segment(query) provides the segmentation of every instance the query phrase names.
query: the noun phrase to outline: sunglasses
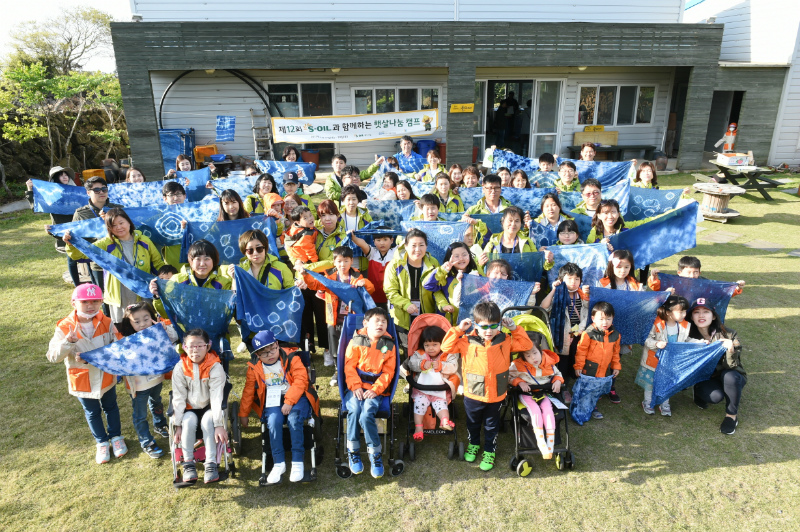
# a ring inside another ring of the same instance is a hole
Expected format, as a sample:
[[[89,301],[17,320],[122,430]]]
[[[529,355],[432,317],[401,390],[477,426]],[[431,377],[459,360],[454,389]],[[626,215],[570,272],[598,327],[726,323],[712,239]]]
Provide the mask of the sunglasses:
[[[90,189],[90,191],[96,194],[107,193],[109,189],[108,188],[107,186],[103,186],[103,187],[94,188]]]
[[[475,324],[475,327],[482,330],[494,330],[498,329],[501,325],[500,323],[495,323],[491,324],[483,325],[479,324]]]
[[[246,248],[245,250],[245,254],[249,255],[257,253],[262,253],[266,250],[264,246],[257,246],[254,248]]]

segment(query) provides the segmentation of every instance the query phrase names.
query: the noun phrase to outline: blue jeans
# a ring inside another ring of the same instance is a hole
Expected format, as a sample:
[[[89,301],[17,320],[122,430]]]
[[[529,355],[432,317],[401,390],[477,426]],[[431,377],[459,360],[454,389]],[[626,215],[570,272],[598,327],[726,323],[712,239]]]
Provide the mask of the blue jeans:
[[[288,416],[283,415],[280,406],[265,408],[262,417],[266,422],[274,464],[285,463],[285,455],[283,435],[283,423],[287,417],[291,443],[292,462],[303,462],[305,449],[303,422],[311,416],[311,405],[304,394],[292,408]]]
[[[132,413],[133,425],[136,431],[140,445],[144,448],[155,441],[149,429],[149,425],[147,419],[147,413],[148,407],[152,414],[154,427],[165,427],[167,423],[164,413],[163,403],[161,398],[162,382],[147,390],[136,392],[136,396],[132,398]]]
[[[221,363],[227,376],[229,373],[229,362],[234,359],[234,355],[230,345],[230,341],[226,334],[218,339],[212,347],[216,351],[219,356]]]
[[[67,262],[69,274],[72,281],[76,288],[80,283],[81,285],[79,272],[78,267],[78,261],[74,260],[67,255]]]
[[[85,416],[93,436],[97,443],[104,443],[117,436],[121,435],[120,415],[117,403],[116,388],[112,387],[99,399],[78,398],[84,410]],[[106,420],[108,425],[108,432],[103,424],[102,413],[105,413]]]
[[[359,435],[359,425],[363,430],[369,453],[377,452],[381,452],[381,444],[375,417],[382,400],[381,396],[374,398],[359,401],[351,390],[345,397],[345,402],[347,410],[347,446],[349,451],[357,452],[360,448]]]
[[[104,278],[104,271],[102,270],[99,271],[92,269],[90,264],[90,272],[93,282],[100,288],[103,293],[105,293]],[[103,302],[103,312],[105,316],[110,316],[109,308],[107,304]]]

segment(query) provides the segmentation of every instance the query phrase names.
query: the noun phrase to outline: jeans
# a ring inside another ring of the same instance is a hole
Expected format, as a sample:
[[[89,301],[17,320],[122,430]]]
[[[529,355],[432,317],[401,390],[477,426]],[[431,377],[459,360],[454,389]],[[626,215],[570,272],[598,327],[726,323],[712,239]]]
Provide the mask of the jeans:
[[[197,414],[191,410],[187,410],[184,414],[181,425],[182,429],[181,440],[180,444],[185,462],[194,461],[194,444],[196,440],[196,436],[198,421]],[[202,416],[200,423],[202,431],[202,437],[205,446],[206,462],[210,461],[217,463],[215,434],[215,430],[212,412],[210,408],[198,411]]]
[[[109,441],[110,439],[121,435],[120,413],[117,403],[116,388],[112,387],[100,399],[78,398],[84,410],[85,416],[92,434],[97,443],[104,443]],[[104,427],[101,411],[105,414],[108,430]]]
[[[482,425],[484,429],[484,452],[495,452],[500,423],[500,409],[503,402],[487,403],[464,397],[464,404],[469,443],[473,445],[480,445],[480,433]]]
[[[285,453],[283,435],[283,422],[287,420],[290,434],[292,462],[303,462],[305,449],[304,438],[304,421],[311,416],[311,405],[304,394],[292,408],[288,416],[284,416],[280,406],[265,408],[262,417],[266,424],[269,437],[271,450],[274,464],[280,464],[285,462]]]
[[[149,425],[147,419],[147,413],[148,407],[152,414],[154,427],[165,427],[167,423],[164,413],[163,403],[161,397],[162,383],[160,383],[149,389],[136,392],[136,396],[132,398],[132,411],[133,425],[136,431],[140,445],[144,448],[155,441],[149,429]]]
[[[364,432],[364,436],[370,453],[381,452],[380,438],[375,417],[382,400],[381,396],[374,398],[359,401],[351,390],[345,397],[345,403],[347,410],[347,445],[348,451],[355,452],[359,451],[360,447],[359,436],[359,426]]]
[[[78,261],[74,260],[67,255],[67,262],[69,274],[72,281],[75,287],[81,284],[79,271],[78,266]]]
[[[104,271],[102,270],[99,271],[92,269],[90,264],[90,273],[93,281],[105,294],[104,279]],[[107,304],[103,302],[103,311],[104,315],[109,316],[110,314],[109,308]]]
[[[227,376],[229,373],[229,362],[235,358],[231,347],[229,338],[225,335],[220,337],[214,344],[212,347],[218,354],[222,365]]]

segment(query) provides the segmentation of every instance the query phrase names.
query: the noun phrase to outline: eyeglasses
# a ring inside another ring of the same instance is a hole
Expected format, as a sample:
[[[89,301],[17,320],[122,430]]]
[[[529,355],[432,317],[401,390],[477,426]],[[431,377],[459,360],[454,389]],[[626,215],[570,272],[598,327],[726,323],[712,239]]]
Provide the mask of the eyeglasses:
[[[268,355],[278,350],[279,346],[280,345],[276,342],[274,343],[269,345],[258,350],[257,355],[259,357]]]
[[[103,187],[94,188],[90,189],[90,191],[96,194],[107,193],[109,189],[108,188],[107,186],[103,186]]]
[[[595,191],[589,192],[591,191],[586,191],[582,193],[582,195],[587,196],[599,196],[601,193],[601,191]]]
[[[245,254],[249,255],[257,253],[262,253],[266,250],[264,246],[257,246],[254,248],[246,248],[245,250]]]
[[[561,235],[565,235],[576,234],[576,232],[574,231],[562,231],[557,234]]]
[[[484,190],[489,191],[500,191],[501,189],[501,187],[493,186],[483,186]]]
[[[176,193],[171,193],[165,194],[165,197],[168,198],[173,198],[184,197],[185,195],[185,193],[181,192],[174,192]]]
[[[200,344],[198,345],[186,345],[185,348],[188,351],[197,351],[202,349],[206,349],[208,346],[208,344]]]
[[[501,324],[499,323],[495,323],[491,324],[485,324],[487,325],[475,324],[476,328],[483,330],[495,330],[499,328]]]

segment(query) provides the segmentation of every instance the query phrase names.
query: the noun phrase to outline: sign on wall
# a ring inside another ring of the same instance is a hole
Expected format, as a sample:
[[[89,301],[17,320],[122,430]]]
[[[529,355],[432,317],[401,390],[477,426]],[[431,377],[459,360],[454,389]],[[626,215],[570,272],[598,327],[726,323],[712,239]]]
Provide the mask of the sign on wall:
[[[271,118],[275,143],[326,143],[355,142],[399,138],[405,135],[428,135],[439,128],[438,109],[372,114],[307,117],[285,118]]]

